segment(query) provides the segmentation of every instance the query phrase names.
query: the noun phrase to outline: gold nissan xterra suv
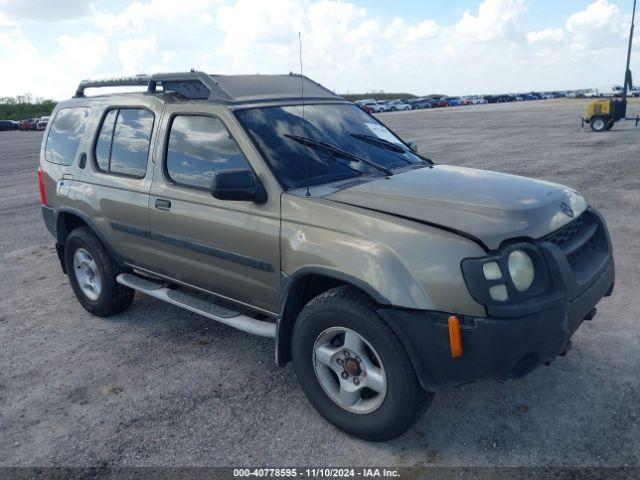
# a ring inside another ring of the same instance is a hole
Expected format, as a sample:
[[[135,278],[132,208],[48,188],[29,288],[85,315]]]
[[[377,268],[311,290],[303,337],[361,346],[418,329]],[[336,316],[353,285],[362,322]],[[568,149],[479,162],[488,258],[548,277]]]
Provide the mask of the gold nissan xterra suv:
[[[54,238],[62,266],[82,307],[95,315],[106,316],[125,311],[137,291],[250,333],[274,338],[277,365],[293,361],[297,377],[310,402],[326,419],[353,435],[375,441],[391,439],[408,430],[438,389],[490,378],[500,380],[521,377],[569,350],[570,338],[582,321],[594,318],[596,302],[613,291],[614,267],[610,238],[603,219],[576,191],[558,184],[487,171],[434,164],[372,116],[306,77],[295,75],[211,75],[189,72],[81,82],[74,97],[57,105],[43,139],[38,175],[44,221]],[[147,91],[85,97],[85,88],[146,85]]]

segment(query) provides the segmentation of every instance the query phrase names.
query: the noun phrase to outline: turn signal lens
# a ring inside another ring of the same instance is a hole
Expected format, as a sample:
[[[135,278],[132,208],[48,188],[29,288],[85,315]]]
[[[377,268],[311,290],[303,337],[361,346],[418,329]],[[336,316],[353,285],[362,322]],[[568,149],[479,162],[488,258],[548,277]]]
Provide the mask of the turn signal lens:
[[[454,358],[462,356],[462,348],[460,327],[459,320],[456,316],[449,316],[448,321],[449,335],[451,356]]]
[[[508,294],[507,289],[505,284],[499,284],[490,287],[489,291],[490,295],[493,300],[502,302],[508,300]]]
[[[496,280],[502,278],[502,273],[499,266],[497,262],[492,261],[483,264],[483,271],[484,275],[487,280]]]

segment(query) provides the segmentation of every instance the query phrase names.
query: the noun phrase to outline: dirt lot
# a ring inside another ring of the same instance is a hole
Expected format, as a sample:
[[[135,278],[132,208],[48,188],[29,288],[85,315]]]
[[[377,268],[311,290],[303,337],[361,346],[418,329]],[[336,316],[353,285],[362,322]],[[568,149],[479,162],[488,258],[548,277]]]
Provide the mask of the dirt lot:
[[[517,382],[473,384],[441,394],[413,430],[391,443],[373,444],[348,437],[324,421],[306,401],[291,368],[274,368],[272,340],[250,336],[140,295],[125,314],[102,320],[81,309],[58,265],[52,242],[41,221],[35,173],[41,133],[0,132],[0,241],[2,256],[0,285],[0,465],[230,465],[267,464],[272,466],[381,465],[640,466],[640,300],[637,293],[640,282],[640,129],[617,124],[611,132],[596,134],[578,127],[584,101],[557,100],[384,114],[380,118],[404,137],[418,142],[421,151],[437,162],[486,168],[560,182],[580,190],[604,214],[612,234],[618,270],[614,296],[601,302],[597,318],[578,329],[569,355]],[[637,102],[630,110],[640,111]]]

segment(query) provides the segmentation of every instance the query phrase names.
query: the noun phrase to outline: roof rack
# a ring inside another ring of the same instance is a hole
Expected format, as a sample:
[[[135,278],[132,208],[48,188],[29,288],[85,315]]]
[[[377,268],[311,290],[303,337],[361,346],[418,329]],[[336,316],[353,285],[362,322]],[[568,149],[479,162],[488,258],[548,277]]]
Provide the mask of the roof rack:
[[[292,73],[281,75],[210,75],[203,72],[193,70],[189,72],[162,73],[150,75],[143,74],[135,76],[98,80],[83,80],[79,85],[76,91],[75,97],[84,97],[85,88],[117,87],[124,86],[147,86],[147,93],[155,93],[159,85],[164,92],[172,92],[190,100],[207,100],[224,104],[236,104],[275,100],[299,100],[302,94],[301,81],[304,85],[305,99],[330,100],[343,99],[321,85],[306,77]]]
[[[147,91],[151,93],[156,92],[157,87],[160,83],[164,91],[172,91],[181,95],[189,99],[207,99],[211,97],[212,92],[215,88],[215,84],[209,75],[202,72],[191,71],[191,72],[172,73],[152,74],[154,75],[140,74],[135,76],[121,77],[99,80],[82,80],[76,90],[75,97],[84,97],[84,91],[88,88],[116,87],[127,86],[147,86]]]

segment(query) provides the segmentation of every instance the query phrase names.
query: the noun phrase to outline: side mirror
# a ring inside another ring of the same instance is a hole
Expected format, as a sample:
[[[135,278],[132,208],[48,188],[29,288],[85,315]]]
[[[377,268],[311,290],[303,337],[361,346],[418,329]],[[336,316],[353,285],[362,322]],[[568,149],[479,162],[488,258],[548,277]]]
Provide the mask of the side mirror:
[[[259,204],[265,203],[267,199],[266,191],[256,176],[252,171],[243,169],[215,172],[212,180],[211,193],[214,198],[221,200],[244,201],[252,201]]]
[[[412,141],[408,141],[410,142],[405,142],[409,149],[415,153],[418,153],[418,147],[416,143]]]

